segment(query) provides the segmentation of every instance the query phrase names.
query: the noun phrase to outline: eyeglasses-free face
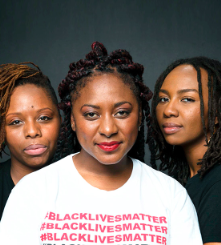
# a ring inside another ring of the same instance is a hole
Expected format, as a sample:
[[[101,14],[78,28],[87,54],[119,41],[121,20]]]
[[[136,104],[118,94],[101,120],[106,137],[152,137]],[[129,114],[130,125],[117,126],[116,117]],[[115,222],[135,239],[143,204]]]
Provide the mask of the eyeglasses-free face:
[[[125,159],[127,154],[134,144],[138,134],[138,129],[141,119],[141,115],[138,102],[135,95],[128,85],[124,83],[120,77],[113,74],[94,75],[86,84],[83,88],[80,88],[79,94],[81,95],[72,101],[72,115],[71,117],[72,129],[76,132],[78,140],[82,148],[81,153],[86,159],[99,162],[106,165],[115,164]]]
[[[197,72],[191,65],[180,65],[171,71],[165,79],[159,93],[159,101],[156,110],[156,114],[159,126],[167,142],[172,145],[190,146],[205,145],[205,139],[200,111],[200,99],[198,87]],[[206,128],[208,128],[208,73],[203,69],[201,69],[202,91],[204,106],[204,115]],[[208,131],[208,138],[210,137],[210,133]]]
[[[56,149],[60,126],[60,116],[57,107],[44,89],[31,84],[27,84],[16,87],[13,92],[10,99],[10,105],[6,117],[6,123],[5,127],[6,135],[6,140],[10,153],[13,164],[17,164],[24,165],[31,169],[39,169],[51,159]]]

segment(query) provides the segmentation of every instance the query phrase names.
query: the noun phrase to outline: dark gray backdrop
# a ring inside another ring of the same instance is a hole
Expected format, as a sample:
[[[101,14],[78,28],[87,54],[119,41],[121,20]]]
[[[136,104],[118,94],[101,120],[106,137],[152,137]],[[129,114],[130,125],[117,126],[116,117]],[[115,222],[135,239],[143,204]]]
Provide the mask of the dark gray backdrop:
[[[152,89],[157,78],[170,62],[180,58],[202,55],[221,60],[221,0],[118,0],[28,0],[0,0],[0,63],[16,63],[24,61],[31,61],[37,64],[50,79],[57,92],[57,86],[66,75],[69,63],[78,60],[90,51],[90,46],[93,41],[102,41],[109,51],[121,48],[126,49],[131,52],[134,61],[141,63],[145,66],[144,79],[145,83]],[[147,149],[146,160],[148,162],[149,154]],[[5,155],[2,160],[8,159]]]

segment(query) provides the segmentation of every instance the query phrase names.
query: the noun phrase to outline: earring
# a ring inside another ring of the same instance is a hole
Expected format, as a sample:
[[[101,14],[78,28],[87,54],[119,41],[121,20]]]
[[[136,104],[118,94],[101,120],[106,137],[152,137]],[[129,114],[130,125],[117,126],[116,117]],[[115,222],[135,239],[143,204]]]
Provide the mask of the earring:
[[[141,124],[138,129],[139,132],[141,128]]]

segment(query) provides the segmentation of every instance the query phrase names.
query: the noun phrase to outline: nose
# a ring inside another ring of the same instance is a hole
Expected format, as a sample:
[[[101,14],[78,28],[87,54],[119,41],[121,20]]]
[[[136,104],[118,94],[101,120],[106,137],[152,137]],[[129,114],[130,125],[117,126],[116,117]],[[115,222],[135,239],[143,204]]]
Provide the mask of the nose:
[[[179,113],[177,101],[171,101],[173,100],[169,101],[170,102],[166,103],[164,110],[164,117],[178,117],[179,115]]]
[[[33,121],[31,122],[27,122],[25,123],[24,132],[26,138],[34,138],[43,136],[41,134],[41,132],[40,126],[37,122]]]
[[[116,123],[115,119],[116,120],[113,116],[109,115],[108,115],[101,117],[100,121],[99,132],[102,135],[107,136],[105,137],[109,138],[114,135],[118,133],[118,128],[116,124]]]

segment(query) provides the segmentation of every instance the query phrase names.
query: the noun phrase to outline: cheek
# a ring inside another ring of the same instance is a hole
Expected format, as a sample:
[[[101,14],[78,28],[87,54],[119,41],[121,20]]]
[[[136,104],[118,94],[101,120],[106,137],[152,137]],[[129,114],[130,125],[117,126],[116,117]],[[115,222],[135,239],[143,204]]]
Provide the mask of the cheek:
[[[56,142],[59,136],[60,126],[59,122],[57,123],[56,123],[49,125],[46,127],[42,127],[41,129],[43,138],[51,142]]]
[[[200,109],[198,108],[194,108],[192,109],[186,110],[182,112],[183,114],[183,118],[187,120],[184,120],[184,122],[186,121],[187,123],[188,121],[190,125],[193,126],[201,124],[201,120]]]
[[[163,111],[162,113],[162,108],[159,106],[157,106],[156,109],[156,118],[158,123],[160,124],[160,122],[162,117]]]
[[[11,129],[6,129],[8,128],[5,129],[6,135],[6,141],[9,147],[11,145],[12,147],[20,145],[20,142],[21,144],[23,138],[24,138],[22,129],[13,129],[15,130]]]
[[[121,131],[126,138],[130,141],[132,142],[136,140],[138,133],[138,118],[133,119],[135,120],[129,120],[126,122],[125,120],[122,124],[118,125],[118,128],[122,130]]]
[[[96,134],[96,129],[95,131],[96,126],[91,124],[83,123],[85,124],[80,124],[76,123],[77,127],[76,126],[76,131],[75,131],[79,142],[82,142],[82,139],[85,143],[86,142]]]

